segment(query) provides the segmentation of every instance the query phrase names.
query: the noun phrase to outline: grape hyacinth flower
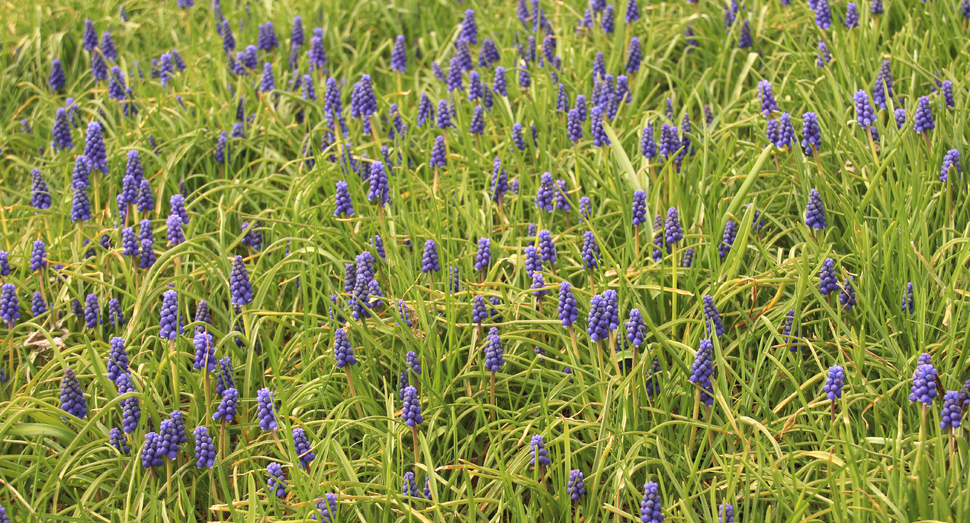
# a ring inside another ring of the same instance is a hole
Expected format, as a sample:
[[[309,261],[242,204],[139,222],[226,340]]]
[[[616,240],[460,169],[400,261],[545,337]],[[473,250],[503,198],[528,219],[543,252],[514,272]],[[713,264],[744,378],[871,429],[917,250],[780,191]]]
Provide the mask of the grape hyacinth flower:
[[[823,390],[826,394],[827,399],[833,403],[833,414],[834,412],[834,402],[838,399],[842,397],[842,393],[844,386],[845,376],[844,369],[840,366],[836,365],[829,368],[825,385],[824,384]]]
[[[689,381],[700,387],[700,401],[710,408],[713,404],[713,395],[712,384],[710,379],[714,373],[714,362],[713,351],[714,345],[710,339],[702,339],[700,342],[700,347],[695,356],[695,359],[691,369],[691,374]]]
[[[894,118],[897,125],[897,129],[902,129],[906,122],[906,114],[905,109],[899,108],[894,110]]]
[[[66,78],[62,63],[59,58],[54,58],[51,65],[51,69],[49,77],[49,85],[53,91],[60,91],[66,87]]]
[[[945,392],[943,400],[943,404],[941,410],[941,419],[940,426],[942,430],[960,428],[963,415],[963,401],[961,391],[954,391],[950,390]]]
[[[583,473],[577,469],[575,469],[570,471],[569,479],[568,479],[566,491],[572,501],[578,501],[586,492]]]
[[[579,212],[580,216],[584,219],[589,220],[592,211],[591,206],[591,202],[590,198],[586,196],[579,197]]]
[[[218,361],[219,371],[217,374],[217,383],[215,391],[217,395],[221,396],[224,391],[235,386],[233,375],[234,372],[230,356],[226,356]]]
[[[195,356],[193,366],[194,370],[200,370],[205,369],[206,372],[212,372],[216,370],[216,365],[215,348],[212,335],[205,329],[201,329],[196,331],[193,342],[195,349]]]
[[[820,293],[824,295],[837,291],[840,289],[836,275],[833,258],[827,258],[823,263],[820,273]]]
[[[315,460],[316,456],[312,451],[312,448],[302,428],[292,428],[292,435],[294,442],[295,451],[302,466],[308,469],[311,463]]]
[[[173,247],[185,242],[185,237],[182,228],[182,220],[177,214],[170,214],[166,221],[167,229],[167,238]]]
[[[852,284],[852,277],[848,276],[844,281],[841,292],[839,296],[839,301],[845,310],[850,310],[856,303],[856,294]]]
[[[694,254],[694,250],[691,248],[689,248],[684,251],[683,264],[683,268],[691,268],[693,264]]]
[[[437,250],[437,246],[434,240],[427,240],[425,243],[424,250],[422,256],[422,272],[427,273],[434,271],[434,272],[438,272],[442,269],[439,264],[439,260]]]
[[[658,155],[657,147],[654,138],[654,131],[651,123],[648,119],[647,125],[644,127],[641,138],[640,151],[643,157],[649,160],[657,157]]]
[[[491,328],[484,348],[485,358],[485,370],[493,372],[497,372],[504,363],[504,355],[503,348],[498,328]],[[540,275],[542,273],[534,273]]]
[[[108,356],[108,360],[106,366],[108,379],[113,382],[128,371],[129,361],[127,353],[125,349],[125,339],[118,337],[113,337],[110,341],[110,346]]]
[[[64,372],[61,384],[60,395],[61,409],[65,412],[78,418],[82,419],[86,416],[87,408],[83,393],[77,378],[71,368],[67,368]]]
[[[221,421],[226,424],[231,423],[235,419],[238,403],[238,392],[233,386],[223,391],[221,395],[221,400],[213,416],[214,421]]]
[[[439,167],[444,168],[447,164],[444,136],[438,136],[435,140],[431,153],[429,165],[433,168]]]
[[[734,507],[730,504],[723,504],[718,507],[719,516],[718,523],[735,523],[734,511]]]
[[[257,400],[258,408],[257,417],[259,421],[260,429],[264,431],[274,431],[278,429],[273,398],[273,394],[269,389],[264,387],[257,391]]]
[[[348,217],[353,216],[355,211],[354,211],[349,191],[349,187],[347,181],[338,181],[336,184],[336,207],[334,212],[334,216],[339,217],[342,215]]]
[[[948,109],[952,109],[955,104],[953,90],[953,82],[949,80],[944,80],[940,86],[941,91],[943,99],[945,105]]]
[[[578,309],[570,282],[562,282],[559,287],[558,318],[561,320],[563,327],[571,328],[578,316]]]
[[[143,468],[158,467],[163,466],[163,454],[160,448],[161,438],[159,434],[155,432],[149,432],[144,435],[145,440],[140,457]]]
[[[763,117],[770,118],[773,111],[779,111],[772,89],[772,83],[766,80],[761,80],[758,85],[758,91],[761,102],[761,111]]]
[[[614,30],[614,7],[612,4],[608,4],[604,10],[601,25],[601,29],[607,34],[613,34]]]
[[[63,107],[56,110],[52,130],[52,148],[62,150],[72,149],[74,146],[70,128],[68,124],[67,113]]]
[[[644,191],[638,190],[633,194],[632,209],[632,223],[634,227],[639,227],[640,224],[646,223],[647,220],[646,215],[646,195]]]
[[[390,202],[388,178],[382,162],[376,161],[371,164],[369,181],[370,183],[368,197],[369,202],[376,200],[380,208]]]
[[[402,397],[403,402],[402,417],[408,427],[414,428],[423,422],[420,403],[418,396],[417,390],[414,386],[408,385],[404,390]]]
[[[485,133],[483,108],[480,106],[476,106],[474,110],[473,116],[469,126],[469,134],[480,136]]]
[[[333,523],[336,521],[337,513],[337,494],[327,493],[324,500],[319,498],[321,500],[314,505],[319,513],[321,523]],[[313,519],[317,519],[317,514],[310,515]]]
[[[827,227],[824,205],[818,191],[814,188],[810,190],[809,199],[805,214],[805,224],[809,227],[816,229],[823,229]]]
[[[948,176],[951,170],[962,176],[962,171],[960,161],[960,152],[956,149],[950,149],[945,155],[942,163],[940,181],[944,182],[948,181]]]
[[[567,134],[572,144],[574,144],[584,137],[581,125],[581,120],[580,113],[578,108],[569,109],[567,116]]]
[[[127,442],[122,434],[121,430],[115,427],[109,431],[109,444],[113,447],[120,453],[124,455],[130,455],[130,448],[127,444]],[[4,519],[0,518],[0,522]],[[5,520],[9,522],[9,519]]]
[[[845,20],[845,27],[851,29],[859,26],[859,16],[857,7],[855,3],[851,2],[847,4],[847,10]]]
[[[718,247],[719,256],[723,259],[729,254],[734,243],[737,233],[737,224],[732,220],[728,220],[723,235],[721,244]]]
[[[178,310],[178,293],[174,290],[168,290],[163,293],[163,301],[160,316],[160,330],[159,335],[162,339],[175,340],[176,336],[182,331]],[[89,295],[89,298],[94,295]]]
[[[664,223],[664,241],[667,246],[669,254],[671,246],[682,240],[684,238],[679,220],[679,215],[677,210],[674,206],[668,209],[666,219]]]
[[[478,242],[478,250],[476,254],[475,264],[474,266],[476,270],[483,271],[483,273],[487,270],[491,263],[491,241],[487,238],[480,238]]]
[[[665,517],[663,514],[659,491],[659,487],[657,483],[651,481],[644,484],[644,495],[640,505],[640,520],[644,523],[662,523]]]
[[[207,428],[203,426],[199,426],[192,432],[195,439],[195,450],[196,464],[197,468],[212,468],[217,457],[216,448],[212,438],[209,434]]]
[[[103,320],[101,317],[101,311],[98,302],[97,294],[88,294],[85,300],[85,311],[84,315],[87,328],[95,328],[98,324],[103,324]]]
[[[739,34],[738,48],[749,48],[753,46],[753,39],[751,34],[749,22],[748,20],[744,20]]]
[[[285,498],[287,485],[282,466],[278,463],[272,462],[267,466],[268,479],[267,484],[270,489],[270,491],[280,498]]]
[[[602,147],[611,145],[611,142],[603,127],[603,120],[604,116],[601,106],[594,106],[590,113],[590,133],[593,139],[593,143],[594,147]]]
[[[713,329],[718,337],[722,336],[725,332],[718,309],[716,307],[712,295],[705,295],[703,298],[703,309],[705,320],[706,331],[709,333]]]
[[[139,194],[136,203],[138,212],[145,213],[151,212],[154,208],[154,200],[151,188],[150,183],[147,179],[142,179],[139,190]]]
[[[824,31],[827,30],[831,27],[832,18],[830,6],[828,0],[816,0],[815,15],[815,20],[817,27]]]
[[[875,116],[869,101],[868,93],[864,90],[859,90],[854,94],[853,99],[855,106],[857,123],[865,129],[868,129],[875,121]]]
[[[549,262],[553,267],[557,260],[557,252],[555,244],[548,229],[539,231],[537,236],[538,244],[538,250],[541,255],[542,262]]]
[[[871,7],[870,7],[872,15],[879,15],[884,13],[883,3],[882,0],[871,0]]]
[[[511,129],[511,138],[513,143],[518,150],[526,150],[526,144],[524,140],[523,134],[522,123],[514,123]]]
[[[46,245],[42,240],[38,240],[33,243],[29,264],[29,268],[31,272],[39,271],[47,268],[48,264],[47,260]]]
[[[391,52],[391,56],[390,65],[391,69],[398,73],[402,73],[405,71],[407,58],[406,59],[405,39],[403,35],[398,35]]]
[[[680,140],[678,136],[678,132],[676,127],[666,123],[661,125],[660,155],[666,160],[670,160],[681,146]]]
[[[532,294],[537,298],[537,308],[541,305],[542,299],[548,292],[544,289],[545,285],[544,278],[541,272],[533,272],[533,282],[530,288],[534,290]]]
[[[790,336],[798,337],[798,328],[794,320],[795,310],[790,310],[785,316],[782,327],[782,336],[787,344]],[[790,348],[790,352],[796,352],[796,348],[793,344]]]
[[[544,438],[538,434],[531,437],[530,446],[530,453],[531,457],[530,461],[530,465],[538,467],[546,467],[552,463],[547,456],[547,451],[544,445]]]
[[[934,117],[933,117],[930,104],[929,97],[923,96],[918,99],[916,109],[913,118],[914,123],[913,128],[918,134],[922,134],[931,130],[935,129]]]
[[[601,295],[594,295],[590,302],[590,311],[588,317],[588,325],[587,333],[590,335],[591,341],[596,342],[608,339],[609,333],[609,319],[606,308],[606,301]]]
[[[113,298],[109,300],[108,307],[108,316],[109,324],[114,327],[119,327],[125,323],[126,321],[123,311],[122,311],[120,302],[117,299]]]
[[[492,200],[497,203],[501,204],[502,197],[509,189],[506,170],[501,166],[501,159],[496,157],[493,162],[493,170],[491,184]]]
[[[242,256],[238,255],[233,259],[232,270],[230,276],[230,284],[231,302],[233,305],[242,306],[251,303],[253,298],[253,291],[250,281]]]
[[[411,372],[416,376],[420,376],[421,372],[420,357],[413,351],[408,351],[406,354],[406,364]]]
[[[915,310],[914,302],[913,283],[909,281],[904,288],[902,300],[901,309],[904,312],[908,312],[909,314],[913,314]]]
[[[635,347],[639,347],[645,340],[647,335],[647,328],[643,320],[643,318],[639,310],[635,308],[629,312],[629,321],[623,323],[627,333],[626,339]]]
[[[539,188],[537,190],[536,197],[534,201],[537,208],[549,212],[553,212],[554,208],[553,200],[555,191],[554,180],[553,182],[552,173],[546,172],[541,175]]]
[[[485,305],[484,298],[480,295],[474,297],[472,311],[472,323],[478,325],[481,329],[481,325],[487,317],[487,311]]]
[[[524,250],[524,255],[526,274],[530,279],[534,272],[542,270],[542,262],[537,248],[532,245],[528,245]]]
[[[335,332],[334,349],[334,354],[336,361],[337,368],[343,368],[346,366],[351,366],[357,364],[346,330],[342,328],[338,328]]]
[[[927,359],[917,367],[912,380],[913,382],[909,399],[911,403],[920,402],[927,406],[931,406],[934,399],[938,394],[936,385],[937,379],[937,371],[933,365]]]
[[[817,114],[812,112],[808,112],[803,115],[803,128],[802,132],[803,136],[801,143],[806,154],[817,153],[820,149],[822,141],[820,128]]]
[[[591,231],[585,231],[583,238],[583,243],[581,253],[584,263],[584,267],[589,270],[593,270],[599,266],[600,251],[596,241],[595,234]]]
[[[98,122],[95,121],[88,123],[84,155],[90,163],[92,170],[100,170],[103,174],[108,174],[108,169],[106,152],[102,132],[101,126]]]

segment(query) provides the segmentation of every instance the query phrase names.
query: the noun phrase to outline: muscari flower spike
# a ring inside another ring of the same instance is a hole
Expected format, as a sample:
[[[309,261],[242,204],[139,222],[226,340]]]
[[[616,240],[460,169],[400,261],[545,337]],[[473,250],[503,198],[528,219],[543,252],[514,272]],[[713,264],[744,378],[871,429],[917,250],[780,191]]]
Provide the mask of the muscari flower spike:
[[[67,368],[64,372],[61,384],[60,395],[61,409],[67,413],[81,419],[85,418],[87,411],[87,405],[81,388],[77,378],[71,368]]]
[[[963,392],[950,390],[945,392],[943,400],[943,404],[941,410],[941,419],[940,426],[942,430],[960,428],[963,415]]]
[[[844,281],[841,292],[839,296],[839,301],[845,310],[850,310],[856,303],[856,294],[852,284],[852,277],[848,276]]]
[[[274,431],[278,429],[275,411],[275,406],[273,400],[273,394],[269,389],[264,387],[257,391],[257,399],[258,409],[257,416],[261,430],[266,431]]]
[[[572,501],[578,501],[586,492],[583,473],[577,469],[575,469],[570,471],[569,479],[568,479],[566,491]]]
[[[834,266],[834,260],[831,258],[827,258],[823,263],[820,273],[820,293],[824,295],[840,290]]]
[[[824,31],[831,27],[832,18],[830,6],[828,0],[816,0],[815,10],[815,21],[817,26]]]
[[[938,372],[931,362],[927,361],[918,365],[912,379],[911,393],[909,399],[911,403],[920,402],[927,406],[931,406],[938,393],[936,384]]]
[[[504,352],[498,328],[494,327],[490,329],[484,349],[485,357],[485,369],[492,372],[497,372],[504,363]]]
[[[550,232],[547,230],[540,230],[537,235],[538,246],[538,250],[541,256],[543,263],[547,261],[554,265],[557,260],[557,252],[556,247]]]
[[[816,229],[823,229],[827,227],[827,223],[825,213],[825,209],[820,195],[815,188],[810,190],[809,199],[805,214],[805,224],[809,227]]]
[[[715,305],[712,295],[705,295],[703,298],[703,309],[705,320],[706,331],[711,333],[712,325],[715,333],[719,337],[724,334],[724,329],[719,312]]]
[[[195,439],[195,450],[196,464],[197,468],[212,468],[217,457],[215,445],[212,438],[209,434],[207,428],[203,426],[199,426],[192,432]]]
[[[530,446],[530,455],[531,453],[530,465],[540,467],[546,467],[552,463],[547,456],[547,451],[545,447],[543,437],[539,435],[535,435],[531,437]]]
[[[212,335],[204,329],[197,330],[193,340],[195,351],[195,356],[193,366],[194,370],[200,370],[204,369],[208,372],[214,372],[216,369],[215,347]]]
[[[845,376],[844,369],[840,366],[836,365],[829,368],[825,385],[823,386],[823,390],[826,394],[827,399],[833,402],[842,397],[842,393],[844,386]]]
[[[285,498],[286,496],[287,483],[281,464],[272,461],[267,467],[268,479],[267,484],[270,489],[270,491],[280,498]]]
[[[903,289],[903,295],[902,299],[901,310],[908,313],[913,314],[915,310],[914,302],[913,283],[909,281]]]
[[[642,523],[662,523],[664,519],[660,497],[658,484],[651,481],[644,484],[644,495],[640,505],[640,519]]]
[[[312,451],[312,447],[302,428],[292,428],[292,438],[293,436],[295,450],[301,464],[305,468],[309,468],[310,464],[315,460],[316,456]]]
[[[737,224],[732,220],[728,220],[723,234],[721,243],[718,247],[719,256],[723,259],[729,254],[736,238],[737,232]]]
[[[929,99],[927,96],[921,96],[917,102],[917,107],[913,117],[914,124],[913,128],[918,134],[922,134],[931,130],[935,129],[935,125]]]
[[[402,417],[408,427],[415,427],[423,422],[421,411],[420,401],[417,395],[417,389],[413,386],[409,385],[404,388],[402,398],[403,402]]]
[[[772,89],[772,84],[767,80],[761,80],[758,85],[758,91],[761,104],[761,115],[767,118],[771,116],[772,112],[779,111]]]
[[[629,312],[629,320],[624,324],[627,334],[626,338],[634,347],[638,347],[645,341],[647,334],[647,328],[643,320],[642,315],[638,309],[634,308]]]
[[[221,395],[221,400],[213,416],[214,421],[221,421],[224,423],[232,423],[236,416],[236,412],[238,404],[238,392],[233,386],[223,391]]]
[[[700,387],[700,401],[709,407],[713,405],[713,395],[712,384],[710,379],[714,373],[713,342],[709,339],[702,339],[700,342],[700,347],[695,356],[695,359],[691,369],[691,374],[689,381]]]
[[[349,365],[351,366],[357,363],[355,356],[345,329],[339,328],[335,330],[334,349],[334,354],[336,361],[337,368],[343,368]]]
[[[600,251],[596,241],[595,234],[591,231],[585,231],[583,238],[583,243],[581,253],[585,269],[592,270],[599,266]]]
[[[960,161],[960,152],[956,149],[950,149],[945,155],[942,163],[940,181],[945,183],[948,179],[949,173],[953,171],[962,176],[962,171]]]

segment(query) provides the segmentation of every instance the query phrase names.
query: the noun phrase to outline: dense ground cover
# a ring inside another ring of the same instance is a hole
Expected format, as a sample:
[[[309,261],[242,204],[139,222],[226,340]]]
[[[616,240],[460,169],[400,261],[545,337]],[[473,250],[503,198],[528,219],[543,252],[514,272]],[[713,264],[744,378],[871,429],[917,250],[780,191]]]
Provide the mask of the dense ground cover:
[[[966,521],[970,514],[967,437],[959,424],[967,408],[968,184],[959,164],[967,146],[968,4],[912,1],[866,4],[698,3],[278,2],[189,5],[185,2],[50,2],[7,4],[0,42],[0,251],[0,367],[0,504],[13,521],[454,521]]]

